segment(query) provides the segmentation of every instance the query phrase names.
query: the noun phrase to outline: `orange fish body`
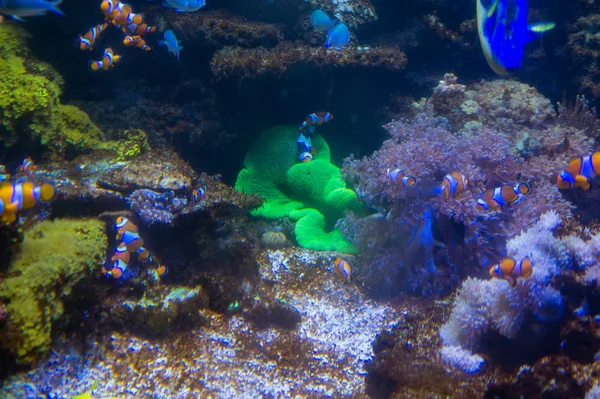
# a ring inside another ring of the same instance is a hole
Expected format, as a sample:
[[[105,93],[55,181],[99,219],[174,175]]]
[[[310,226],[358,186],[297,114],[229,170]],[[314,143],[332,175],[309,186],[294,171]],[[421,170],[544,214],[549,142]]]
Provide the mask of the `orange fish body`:
[[[50,201],[54,196],[54,188],[51,184],[46,184],[36,187],[32,182],[16,183],[4,181],[0,183],[0,219],[2,222],[11,223],[15,222],[17,218],[17,212],[31,208],[40,201]]]
[[[498,264],[490,268],[489,272],[491,277],[505,279],[512,288],[516,285],[517,278],[521,277],[525,279],[531,277],[533,270],[533,263],[529,257],[526,257],[518,263],[512,258],[505,258]]]
[[[334,261],[334,266],[333,270],[335,275],[342,280],[346,281],[350,280],[351,274],[351,267],[349,263],[344,259],[339,256],[337,256]]]
[[[521,183],[514,186],[506,185],[492,189],[486,190],[478,201],[476,206],[478,211],[500,211],[504,206],[509,205],[516,204],[524,198],[524,195],[530,193],[530,186],[526,183]]]
[[[150,51],[151,47],[147,45],[143,38],[140,36],[126,36],[124,40],[124,45],[130,47],[136,47],[141,49],[145,51]]]
[[[120,259],[121,260],[127,264],[130,262],[130,252],[128,251],[126,246],[122,243],[121,243],[115,251],[114,255],[112,256],[111,261],[115,262]]]
[[[594,154],[572,159],[564,170],[558,175],[557,182],[559,189],[563,189],[576,188],[580,187],[584,190],[588,190],[590,187],[590,180],[600,173],[600,152],[592,153]]]
[[[148,33],[152,33],[157,30],[157,26],[150,26],[145,23],[138,24],[132,23],[125,26],[121,26],[121,29],[124,34],[129,35],[139,36],[143,36]]]
[[[94,71],[103,70],[107,70],[114,66],[114,64],[120,61],[121,56],[115,54],[111,48],[107,48],[104,52],[103,57],[101,61],[90,61],[89,66],[90,70]]]
[[[108,23],[104,23],[91,28],[88,32],[83,35],[79,35],[78,39],[80,48],[82,50],[92,50],[94,44],[101,34],[106,28],[108,25]]]
[[[461,172],[455,171],[445,176],[441,186],[442,196],[443,194],[444,199],[454,198],[461,193],[465,191],[468,185],[468,180]]]
[[[392,182],[399,185],[401,184],[408,187],[411,187],[415,185],[417,181],[416,177],[412,176],[405,176],[404,172],[398,168],[392,171],[388,168],[386,172],[387,178]]]
[[[298,129],[299,133],[304,131],[312,125],[316,125],[319,126],[335,118],[331,113],[322,111],[320,112],[316,112],[308,115],[305,120]]]
[[[117,240],[121,240],[125,232],[131,232],[136,234],[140,231],[137,225],[136,225],[128,219],[121,216],[116,219],[115,228],[117,231]]]
[[[115,260],[112,269],[109,271],[106,270],[106,268],[102,268],[102,273],[115,279],[119,279],[123,274],[127,268],[129,264],[120,258]]]
[[[35,166],[31,157],[26,157],[23,161],[21,165],[19,166],[18,171],[25,174],[29,177],[32,175],[35,170],[37,170],[37,166]]]

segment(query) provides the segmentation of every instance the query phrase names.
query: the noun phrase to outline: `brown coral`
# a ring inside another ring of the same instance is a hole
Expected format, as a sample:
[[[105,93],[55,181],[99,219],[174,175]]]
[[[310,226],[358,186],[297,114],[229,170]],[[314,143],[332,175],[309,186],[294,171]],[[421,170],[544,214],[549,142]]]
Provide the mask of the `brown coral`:
[[[220,78],[225,78],[235,75],[254,77],[267,74],[282,75],[291,65],[301,63],[310,64],[317,68],[382,68],[398,71],[404,69],[407,62],[406,56],[398,47],[386,46],[371,48],[347,47],[343,51],[327,50],[321,47],[311,47],[300,43],[282,42],[274,48],[260,48],[245,49],[238,47],[226,47],[216,53],[211,62],[211,68],[214,75]]]

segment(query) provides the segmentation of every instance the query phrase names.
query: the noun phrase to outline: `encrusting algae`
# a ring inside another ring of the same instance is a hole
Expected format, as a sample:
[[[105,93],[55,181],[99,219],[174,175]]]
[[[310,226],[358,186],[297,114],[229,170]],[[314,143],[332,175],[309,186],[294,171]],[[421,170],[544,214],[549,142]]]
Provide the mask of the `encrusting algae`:
[[[103,263],[107,241],[102,222],[95,219],[79,220],[60,219],[53,221],[44,221],[26,231],[24,239],[8,270],[7,277],[0,285],[0,300],[5,304],[9,315],[6,326],[0,339],[0,344],[15,355],[20,364],[29,364],[35,362],[50,349],[52,326],[64,313],[63,302],[77,283],[94,272]]]

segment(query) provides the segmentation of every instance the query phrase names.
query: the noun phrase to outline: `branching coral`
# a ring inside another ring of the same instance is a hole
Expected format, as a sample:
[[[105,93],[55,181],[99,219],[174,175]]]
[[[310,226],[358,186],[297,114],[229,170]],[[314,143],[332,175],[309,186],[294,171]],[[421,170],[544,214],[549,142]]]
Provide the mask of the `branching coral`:
[[[318,68],[382,68],[398,71],[404,69],[407,62],[405,54],[397,47],[358,48],[349,46],[342,51],[327,50],[321,47],[312,47],[299,43],[283,42],[272,48],[265,48],[261,47],[248,49],[237,47],[226,47],[218,51],[214,56],[211,62],[211,68],[214,75],[220,78],[225,78],[235,75],[254,77],[266,74],[283,75],[292,64],[308,64]]]
[[[28,364],[36,361],[49,350],[53,325],[64,315],[63,302],[70,294],[73,287],[84,278],[90,275],[103,263],[107,244],[103,223],[97,220],[65,220],[43,221],[25,233],[25,238],[9,269],[9,277],[0,284],[0,297],[6,305],[10,316],[4,328],[0,330],[2,346],[14,354],[19,363]]]

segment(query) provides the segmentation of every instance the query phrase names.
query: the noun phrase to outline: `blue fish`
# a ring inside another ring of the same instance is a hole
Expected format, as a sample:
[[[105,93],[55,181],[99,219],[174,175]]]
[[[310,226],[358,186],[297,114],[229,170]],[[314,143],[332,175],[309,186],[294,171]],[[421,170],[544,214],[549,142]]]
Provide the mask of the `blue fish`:
[[[527,0],[477,0],[477,19],[479,36],[485,58],[490,67],[498,74],[507,75],[521,67],[525,44],[539,37],[544,33],[554,28],[556,23],[548,22],[541,22],[527,25]]]
[[[21,21],[23,17],[46,15],[47,10],[63,16],[65,15],[58,7],[62,2],[64,0],[57,0],[52,2],[41,0],[0,0],[0,13],[11,16],[13,19]]]
[[[183,49],[183,46],[180,46],[178,41],[173,31],[170,29],[164,32],[164,41],[157,41],[161,45],[165,45],[170,53],[174,55],[177,60],[179,59],[179,51]]]
[[[333,29],[329,30],[327,39],[325,44],[325,48],[329,48],[331,47],[337,50],[341,50],[345,46],[347,45],[350,40],[351,35],[346,25],[342,23],[335,26]]]
[[[206,5],[205,0],[164,0],[162,4],[163,6],[173,8],[178,12],[194,12]]]
[[[310,20],[314,28],[319,31],[324,32],[330,30],[333,26],[332,22],[330,18],[326,13],[321,10],[314,10],[310,15]]]

